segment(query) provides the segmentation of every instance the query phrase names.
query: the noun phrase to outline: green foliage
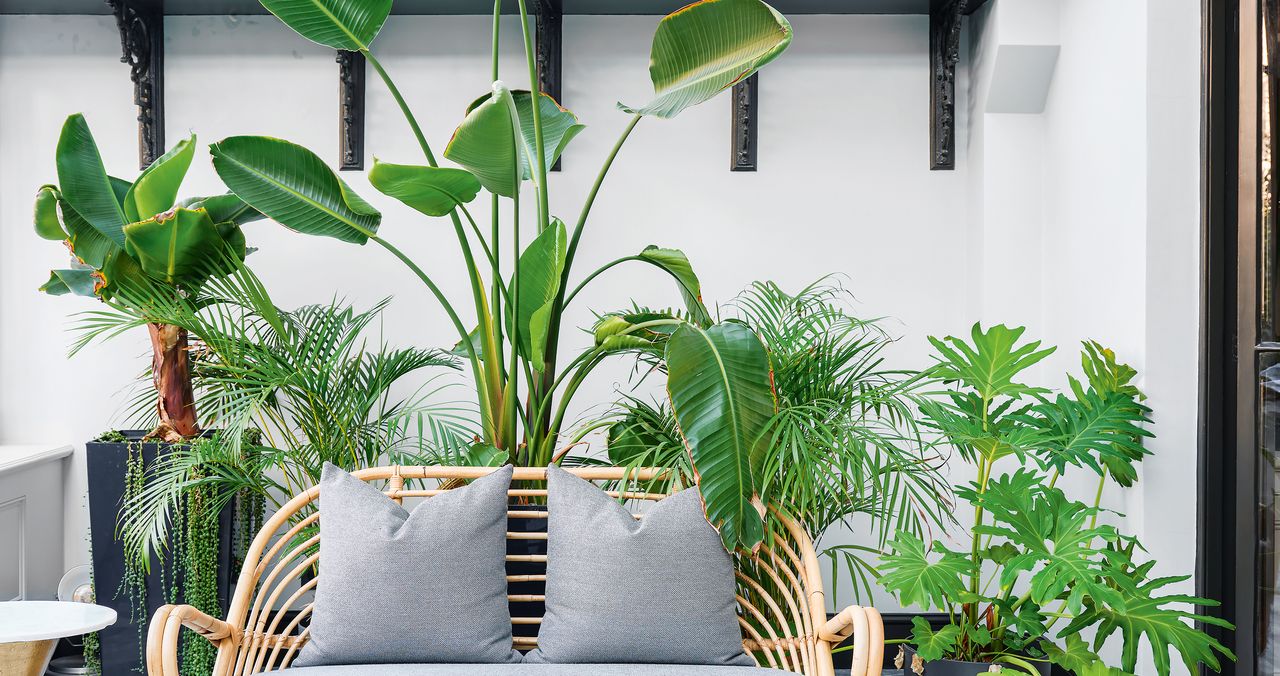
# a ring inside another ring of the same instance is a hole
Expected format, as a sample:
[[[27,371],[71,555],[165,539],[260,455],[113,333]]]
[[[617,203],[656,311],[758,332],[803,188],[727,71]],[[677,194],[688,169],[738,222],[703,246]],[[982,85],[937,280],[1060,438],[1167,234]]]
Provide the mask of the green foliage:
[[[656,96],[649,104],[636,109],[618,104],[624,111],[664,118],[673,117],[688,107],[704,102],[748,77],[782,53],[791,43],[792,30],[788,21],[770,6],[757,0],[704,0],[689,5],[665,17],[656,31],[651,48],[650,73]]]
[[[912,620],[913,628],[911,639],[918,655],[927,662],[940,659],[945,655],[953,651],[960,636],[960,628],[954,625],[946,625],[935,633],[926,619],[916,615]]]
[[[765,510],[757,483],[765,461],[767,423],[775,411],[768,355],[759,337],[743,324],[728,322],[704,329],[686,323],[674,332],[667,343],[665,359],[668,371],[668,393],[676,421],[690,451],[708,518],[730,550],[739,546],[755,550],[764,539],[763,517]]]
[[[551,318],[564,270],[567,241],[566,226],[558,219],[554,219],[550,227],[546,229],[522,252],[519,265],[518,296],[516,300],[515,326],[508,326],[509,334],[516,337],[518,353],[529,361],[534,371],[541,372],[545,369],[545,356]],[[510,295],[517,295],[514,283]]]
[[[361,198],[316,155],[303,147],[279,139],[257,136],[238,136],[225,139],[209,147],[215,170],[234,194],[258,211],[298,232],[331,237],[347,242],[362,244],[375,237],[382,215]]]
[[[473,104],[463,121],[455,131],[444,152],[445,157],[470,171],[489,192],[505,197],[514,197],[518,190],[523,170],[529,161],[511,92],[496,82],[493,93]]]
[[[374,165],[369,174],[369,182],[381,192],[400,201],[414,209],[428,216],[438,217],[447,215],[456,208],[475,199],[482,185],[469,172],[460,169],[392,164],[381,162],[375,158]]]
[[[950,551],[935,541],[934,548],[941,555],[932,561],[926,553],[924,543],[912,533],[902,531],[890,544],[893,553],[884,557],[880,566],[881,574],[879,582],[885,589],[897,595],[903,604],[920,606],[924,608],[948,608],[953,600],[963,596],[965,588],[962,578],[971,572],[972,563],[962,555]]]
[[[917,538],[898,536],[885,560],[882,584],[904,602],[947,609],[958,640],[942,644],[930,634],[912,637],[935,658],[1001,663],[1028,671],[1032,660],[1052,662],[1078,674],[1116,674],[1096,656],[1110,637],[1120,634],[1123,672],[1133,672],[1143,639],[1149,644],[1159,674],[1170,673],[1169,650],[1177,650],[1190,670],[1202,663],[1218,670],[1220,656],[1233,657],[1218,641],[1191,626],[1194,621],[1230,628],[1228,622],[1182,609],[1188,605],[1213,606],[1215,602],[1161,590],[1186,578],[1148,578],[1155,561],[1135,562],[1138,543],[1111,526],[1100,524],[1102,491],[1108,480],[1129,486],[1136,478],[1135,464],[1144,458],[1150,411],[1133,381],[1138,373],[1096,342],[1082,344],[1084,382],[1068,376],[1069,391],[1050,397],[1048,390],[1023,383],[1021,374],[1053,352],[1036,342],[1022,342],[1023,328],[974,326],[970,341],[931,338],[939,361],[930,374],[949,387],[921,405],[928,424],[977,469],[977,480],[954,492],[973,507],[972,544],[968,557],[940,548],[930,556]],[[1057,486],[1061,475],[1076,468],[1088,471],[1099,483],[1091,504],[1073,499]],[[998,472],[996,465],[1016,458],[1019,466],[1011,472]],[[1098,632],[1091,648],[1080,633],[1094,626]],[[1054,634],[1055,625],[1065,618],[1067,624]]]
[[[826,278],[790,294],[771,282],[757,282],[726,308],[763,339],[769,354],[778,409],[768,421],[759,489],[763,502],[781,509],[799,521],[815,539],[855,518],[880,540],[872,545],[825,545],[823,552],[833,565],[834,594],[840,591],[840,578],[852,578],[855,598],[866,599],[877,573],[872,563],[897,526],[918,534],[931,524],[945,522],[947,491],[938,478],[914,425],[916,374],[883,369],[883,357],[894,341],[873,321],[858,319],[846,311],[849,294]],[[597,424],[609,424],[608,459],[615,464],[660,466],[675,469],[677,478],[692,481],[693,467],[668,407],[628,396]],[[637,355],[642,375],[662,370],[672,314],[635,308],[603,317],[596,327],[597,345]]]
[[[441,391],[430,382],[402,393],[408,380],[433,368],[457,368],[454,358],[434,350],[391,348],[367,336],[387,302],[362,311],[336,301],[287,311],[276,307],[255,276],[240,263],[232,274],[210,282],[198,297],[173,299],[163,296],[130,297],[131,302],[150,303],[163,322],[187,329],[202,345],[193,364],[199,406],[221,430],[218,442],[176,448],[150,469],[146,489],[121,511],[121,539],[126,550],[141,559],[168,546],[173,519],[191,490],[206,491],[204,499],[219,511],[236,499],[262,500],[274,506],[318,482],[325,461],[351,470],[392,462],[412,463],[415,458],[437,452],[442,445],[460,445],[475,434],[465,424],[465,410],[449,404],[427,404],[427,399]],[[96,336],[126,329],[133,320],[127,315],[102,312],[84,314],[82,328]]]
[[[336,49],[351,51],[365,50],[375,38],[389,15],[393,0],[260,0],[263,6],[300,35],[318,44]]]

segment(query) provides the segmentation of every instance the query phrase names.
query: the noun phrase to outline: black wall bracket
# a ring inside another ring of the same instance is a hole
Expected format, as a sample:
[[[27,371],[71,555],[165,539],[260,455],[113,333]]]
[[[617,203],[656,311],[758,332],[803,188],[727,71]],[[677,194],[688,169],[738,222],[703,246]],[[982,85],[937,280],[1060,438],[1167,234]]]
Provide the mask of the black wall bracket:
[[[959,56],[962,21],[971,0],[932,0],[929,25],[930,35],[931,115],[930,138],[930,170],[953,170],[955,165],[955,71]]]
[[[563,15],[562,0],[538,0],[535,24],[536,38],[536,61],[539,91],[549,95],[562,105],[562,37]],[[558,172],[561,167],[561,159],[557,160],[549,170]]]
[[[165,128],[163,71],[164,51],[164,0],[107,0],[117,20],[122,46],[122,62],[130,65],[130,76],[134,86],[134,99],[138,109],[139,167],[144,169],[165,152]]]
[[[339,171],[356,171],[364,169],[365,142],[366,59],[363,53],[338,50],[336,60],[339,66]]]
[[[759,72],[733,85],[731,96],[732,119],[731,124],[731,154],[730,171],[757,171],[757,147],[759,108],[758,101],[758,84]]]

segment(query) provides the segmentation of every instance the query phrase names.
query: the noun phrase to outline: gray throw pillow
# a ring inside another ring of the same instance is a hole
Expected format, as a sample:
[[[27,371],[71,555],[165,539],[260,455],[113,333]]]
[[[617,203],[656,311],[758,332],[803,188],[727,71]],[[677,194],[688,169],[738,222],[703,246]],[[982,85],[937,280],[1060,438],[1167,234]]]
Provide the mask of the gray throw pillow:
[[[734,566],[717,533],[706,520],[697,489],[688,489],[657,502],[639,520],[601,489],[553,465],[548,468],[548,553],[546,610],[538,637],[538,648],[525,656],[525,663],[647,663],[754,666],[754,661],[743,652],[741,629],[736,617]]]
[[[508,465],[475,482],[422,501],[410,513],[369,484],[326,462],[320,484],[320,573],[308,640],[292,666],[381,663],[519,663],[521,655],[513,649],[505,569],[508,490],[514,470]]]

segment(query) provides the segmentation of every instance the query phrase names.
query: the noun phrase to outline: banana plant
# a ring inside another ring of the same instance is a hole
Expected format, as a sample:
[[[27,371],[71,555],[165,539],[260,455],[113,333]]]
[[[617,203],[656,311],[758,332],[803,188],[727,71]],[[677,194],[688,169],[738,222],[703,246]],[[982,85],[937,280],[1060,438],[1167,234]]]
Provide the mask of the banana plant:
[[[776,58],[791,43],[792,29],[784,17],[760,0],[701,0],[660,20],[649,60],[655,97],[643,106],[618,105],[629,117],[574,219],[550,213],[548,169],[584,129],[577,116],[544,93],[511,88],[499,77],[498,56],[500,0],[493,4],[493,63],[486,91],[471,103],[441,155],[457,167],[443,166],[392,78],[370,48],[391,11],[391,0],[261,0],[263,6],[299,35],[326,47],[362,53],[397,103],[418,144],[422,159],[392,162],[376,160],[367,178],[374,188],[430,218],[448,218],[467,272],[471,296],[464,304],[446,296],[434,278],[380,232],[382,216],[311,151],[283,140],[259,136],[233,136],[211,146],[215,170],[238,197],[289,229],[359,244],[374,242],[406,265],[434,296],[459,337],[454,352],[467,360],[475,385],[481,435],[478,447],[501,452],[518,465],[540,466],[560,460],[566,409],[587,375],[613,351],[596,345],[564,364],[558,354],[564,313],[583,286],[617,265],[643,262],[670,277],[685,307],[680,316],[654,320],[671,336],[669,361],[682,366],[670,384],[672,400],[698,420],[684,428],[712,520],[730,546],[758,544],[762,535],[758,490],[742,478],[751,472],[751,450],[764,428],[759,409],[769,400],[769,360],[763,345],[741,327],[717,327],[702,300],[700,283],[687,257],[677,249],[655,246],[614,259],[577,280],[574,266],[590,213],[611,166],[639,122],[646,117],[670,118],[721,93]],[[528,82],[537,83],[533,42],[525,0],[518,0]],[[502,219],[501,201],[510,201],[511,220]],[[476,214],[488,206],[487,228]]]
[[[43,185],[37,193],[34,211],[34,230],[43,239],[63,242],[72,255],[68,267],[53,270],[40,290],[51,295],[71,294],[99,299],[146,324],[152,348],[152,375],[156,392],[159,424],[147,437],[175,443],[200,434],[187,350],[190,337],[183,328],[153,320],[146,306],[127,301],[129,289],[148,288],[170,294],[193,295],[209,278],[230,273],[232,261],[245,259],[246,247],[241,225],[263,216],[233,194],[177,200],[178,191],[195,153],[196,136],[184,139],[150,165],[133,182],[107,175],[96,142],[82,114],[73,114],[65,121],[56,150],[58,185]]]

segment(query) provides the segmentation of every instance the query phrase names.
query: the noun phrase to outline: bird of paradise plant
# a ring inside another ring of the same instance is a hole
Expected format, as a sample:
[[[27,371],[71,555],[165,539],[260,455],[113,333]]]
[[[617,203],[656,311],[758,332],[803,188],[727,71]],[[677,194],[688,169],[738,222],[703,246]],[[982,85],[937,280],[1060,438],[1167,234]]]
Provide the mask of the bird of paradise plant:
[[[442,154],[458,167],[442,166],[413,112],[371,46],[391,12],[392,0],[262,0],[263,6],[301,36],[326,47],[362,53],[396,101],[416,140],[425,164],[375,163],[367,177],[374,188],[430,218],[449,218],[468,274],[469,309],[447,296],[435,279],[380,231],[382,215],[309,150],[281,139],[236,135],[211,146],[215,170],[236,195],[272,219],[293,230],[359,244],[374,241],[409,268],[437,301],[460,338],[454,351],[465,359],[474,380],[480,435],[473,454],[484,461],[539,466],[558,460],[567,407],[588,374],[608,356],[628,349],[628,339],[639,332],[662,331],[670,374],[670,398],[693,461],[710,518],[728,546],[756,546],[764,536],[758,472],[765,428],[775,409],[767,351],[757,336],[740,323],[715,324],[702,301],[700,283],[687,257],[677,249],[651,247],[604,264],[574,286],[574,264],[591,211],[611,166],[635,127],[646,117],[669,118],[724,91],[776,58],[789,45],[793,31],[784,17],[761,0],[702,0],[662,18],[653,40],[649,69],[656,96],[645,106],[618,105],[629,117],[571,225],[550,213],[548,170],[583,127],[576,116],[546,94],[511,89],[498,77],[499,1],[494,1],[492,62],[489,91],[472,102]],[[611,267],[629,262],[649,263],[672,278],[684,302],[684,313],[623,326],[563,365],[558,349],[565,310],[583,286]],[[528,81],[537,83],[536,63],[525,0],[518,0]],[[490,194],[488,228],[482,228],[471,207],[483,189]],[[510,200],[511,221],[501,219],[500,201]]]

